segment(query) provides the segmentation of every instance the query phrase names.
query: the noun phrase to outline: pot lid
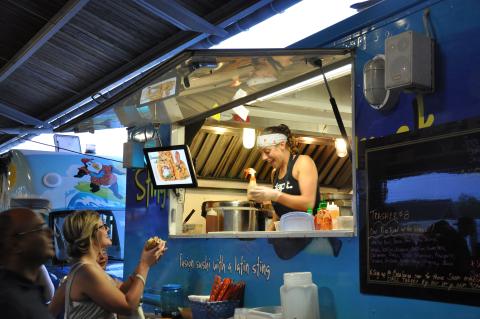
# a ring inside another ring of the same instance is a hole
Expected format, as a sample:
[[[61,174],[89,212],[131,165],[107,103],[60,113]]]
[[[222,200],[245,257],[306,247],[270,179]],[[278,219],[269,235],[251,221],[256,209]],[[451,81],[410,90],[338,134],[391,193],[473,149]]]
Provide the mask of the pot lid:
[[[251,208],[255,208],[259,205],[252,201],[204,201],[202,205],[205,209],[216,208],[235,208],[242,207]]]

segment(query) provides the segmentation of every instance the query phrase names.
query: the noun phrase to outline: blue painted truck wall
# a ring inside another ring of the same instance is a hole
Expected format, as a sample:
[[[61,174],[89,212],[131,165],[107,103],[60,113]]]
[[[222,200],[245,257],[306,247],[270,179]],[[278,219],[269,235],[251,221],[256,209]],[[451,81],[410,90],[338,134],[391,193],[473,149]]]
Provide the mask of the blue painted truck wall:
[[[297,43],[294,47],[314,48],[319,47],[356,47],[354,86],[355,139],[360,139],[394,134],[398,131],[410,130],[473,117],[480,116],[480,63],[476,62],[480,52],[477,38],[480,30],[480,1],[472,0],[403,1],[387,0],[378,5]],[[247,307],[280,305],[279,289],[283,282],[283,273],[297,271],[311,271],[314,282],[318,285],[321,318],[391,318],[395,319],[428,317],[443,318],[480,318],[480,308],[455,304],[361,294],[359,279],[359,238],[328,239],[320,238],[307,241],[289,239],[290,247],[282,248],[274,241],[266,239],[243,240],[233,239],[168,239],[169,249],[160,263],[151,270],[147,282],[147,288],[158,291],[164,283],[182,283],[186,294],[208,294],[215,274],[246,281],[245,303]],[[372,109],[364,99],[362,91],[362,71],[364,63],[377,54],[384,53],[384,42],[386,38],[408,30],[424,33],[422,18],[424,8],[430,8],[430,19],[436,42],[436,88],[434,93],[419,98],[420,104],[418,122],[413,113],[412,102],[417,97],[413,94],[402,94],[398,104],[390,113],[381,113]],[[144,171],[130,170],[128,174],[127,188],[126,261],[126,274],[133,271],[145,239],[154,234],[166,238],[168,234],[168,201],[164,201],[165,195],[153,192],[144,193],[146,175]],[[362,201],[357,201],[357,205],[363,205]]]

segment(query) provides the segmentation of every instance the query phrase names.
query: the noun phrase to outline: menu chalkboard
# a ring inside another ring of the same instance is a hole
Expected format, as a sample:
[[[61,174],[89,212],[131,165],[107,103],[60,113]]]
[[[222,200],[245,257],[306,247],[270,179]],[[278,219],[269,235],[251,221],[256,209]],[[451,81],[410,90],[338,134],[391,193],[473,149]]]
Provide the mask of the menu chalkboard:
[[[476,305],[480,305],[480,245],[478,239],[480,228],[480,125],[476,122],[444,126],[363,142],[360,148],[362,152],[359,164],[359,194],[361,198],[360,225],[360,250],[361,292],[368,293],[435,300]]]

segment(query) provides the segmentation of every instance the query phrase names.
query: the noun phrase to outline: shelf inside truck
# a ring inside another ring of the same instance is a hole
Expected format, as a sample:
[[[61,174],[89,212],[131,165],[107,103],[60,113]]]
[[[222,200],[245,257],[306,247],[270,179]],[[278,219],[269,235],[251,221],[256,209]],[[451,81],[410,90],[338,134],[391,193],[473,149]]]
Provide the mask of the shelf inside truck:
[[[354,237],[354,230],[332,230],[330,231],[249,231],[245,231],[241,232],[233,231],[211,232],[207,234],[203,234],[189,235],[185,234],[179,235],[169,235],[170,238],[289,238],[322,237]]]

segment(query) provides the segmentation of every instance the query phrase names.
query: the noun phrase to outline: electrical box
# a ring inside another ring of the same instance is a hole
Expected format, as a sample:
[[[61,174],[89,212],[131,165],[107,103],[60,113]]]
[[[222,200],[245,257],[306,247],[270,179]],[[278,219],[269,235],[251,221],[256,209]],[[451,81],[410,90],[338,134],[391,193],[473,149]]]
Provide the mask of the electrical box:
[[[392,89],[399,88],[407,90],[428,92],[433,91],[434,83],[434,41],[425,35],[411,31],[407,31],[395,36],[390,37],[385,40],[385,89]]]
[[[137,142],[133,141],[129,141],[123,144],[123,168],[144,168],[145,166],[143,149],[144,147],[144,143]]]

